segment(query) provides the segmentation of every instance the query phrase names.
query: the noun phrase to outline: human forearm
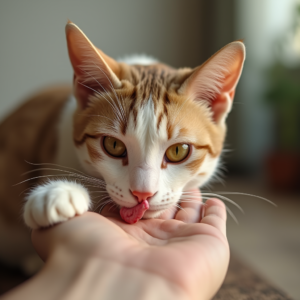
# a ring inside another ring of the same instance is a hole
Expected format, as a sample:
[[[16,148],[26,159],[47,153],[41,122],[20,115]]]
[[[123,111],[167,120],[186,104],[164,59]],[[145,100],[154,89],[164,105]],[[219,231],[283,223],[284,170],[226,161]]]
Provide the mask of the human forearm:
[[[66,249],[60,248],[51,255],[42,271],[22,285],[3,296],[2,300],[11,300],[24,298],[49,300],[56,299],[72,300],[81,299],[107,299],[137,299],[141,300],[156,299],[189,299],[183,291],[177,286],[154,274],[149,273],[108,260],[107,261],[96,256],[85,257],[81,257],[76,254],[66,251]]]
[[[46,264],[42,271],[29,281],[4,296],[4,300],[23,299],[41,299],[46,300],[67,299],[130,299],[134,300],[171,299],[177,300],[186,299],[192,300],[196,299],[206,300],[212,298],[224,278],[229,259],[229,250],[226,238],[226,211],[223,203],[217,200],[207,200],[204,215],[200,222],[195,224],[189,224],[176,220],[140,220],[137,224],[130,225],[113,218],[106,218],[94,213],[87,213],[56,226],[47,229],[33,231],[32,239],[35,248],[41,257],[46,260]]]

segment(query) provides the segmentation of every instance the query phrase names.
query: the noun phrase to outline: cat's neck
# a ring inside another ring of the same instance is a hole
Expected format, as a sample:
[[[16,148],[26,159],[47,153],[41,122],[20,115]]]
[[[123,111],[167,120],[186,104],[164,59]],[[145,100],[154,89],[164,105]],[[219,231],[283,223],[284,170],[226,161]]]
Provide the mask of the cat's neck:
[[[76,109],[76,99],[70,94],[70,98],[65,105],[61,113],[60,121],[58,124],[58,145],[55,163],[63,167],[67,167],[76,169],[82,172],[82,168],[78,160],[73,141],[73,115]]]

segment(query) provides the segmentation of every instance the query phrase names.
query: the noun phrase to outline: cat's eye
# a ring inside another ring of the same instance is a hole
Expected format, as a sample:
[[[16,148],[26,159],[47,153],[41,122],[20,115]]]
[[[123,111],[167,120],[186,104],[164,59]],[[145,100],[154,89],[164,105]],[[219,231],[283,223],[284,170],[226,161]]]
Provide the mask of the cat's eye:
[[[188,144],[183,144],[179,143],[173,145],[168,148],[165,154],[168,161],[171,162],[180,162],[184,160],[188,155],[190,150],[190,148]]]
[[[113,137],[107,136],[105,136],[103,142],[103,146],[106,152],[110,155],[116,157],[124,157],[126,154],[126,148],[123,142]]]

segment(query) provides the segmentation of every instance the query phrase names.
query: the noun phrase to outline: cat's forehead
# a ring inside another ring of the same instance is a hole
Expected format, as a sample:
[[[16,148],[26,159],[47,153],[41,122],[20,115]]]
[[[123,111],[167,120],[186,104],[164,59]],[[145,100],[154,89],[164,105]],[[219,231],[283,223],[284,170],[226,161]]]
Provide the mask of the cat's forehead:
[[[206,109],[191,99],[189,99],[184,95],[179,95],[178,90],[192,70],[184,69],[177,70],[163,64],[156,64],[144,66],[140,65],[124,66],[123,75],[121,79],[124,86],[108,96],[104,95],[95,95],[94,108],[103,116],[101,123],[107,124],[106,128],[119,128],[119,131],[122,135],[145,132],[144,128],[151,128],[152,136],[169,140],[177,137],[198,136],[199,128],[204,128],[210,119]]]
[[[212,142],[210,137],[213,130],[213,125],[207,108],[192,99],[178,93],[180,87],[190,73],[191,69],[185,69],[177,70],[162,64],[156,64],[154,65],[144,66],[136,65],[130,66],[126,65],[121,80],[123,84],[122,88],[113,91],[107,94],[100,93],[95,93],[89,107],[85,110],[88,117],[80,116],[83,114],[76,114],[74,132],[75,140],[83,141],[85,135],[91,136],[100,134],[109,135],[116,135],[116,137],[129,136],[136,135],[144,145],[150,145],[150,141],[172,141],[178,139],[184,142],[189,142],[197,144],[209,144]],[[221,140],[216,143],[221,144]]]
[[[129,81],[132,85],[134,87],[134,91],[136,98],[146,101],[151,97],[154,104],[161,99],[166,99],[166,93],[179,87],[190,73],[190,69],[177,70],[173,68],[161,63],[150,65],[137,65],[125,66],[124,79]]]
[[[175,140],[195,143],[200,142],[207,143],[208,129],[210,117],[208,109],[191,100],[179,95],[174,92],[166,92],[159,98],[153,99],[152,93],[150,93],[149,98],[145,99],[136,95],[137,99],[129,99],[127,107],[127,121],[126,128],[122,133],[125,135],[135,135],[139,137],[139,140],[145,140],[145,145],[151,145],[147,140],[154,142],[163,141],[174,141]],[[120,132],[124,127],[120,126]]]

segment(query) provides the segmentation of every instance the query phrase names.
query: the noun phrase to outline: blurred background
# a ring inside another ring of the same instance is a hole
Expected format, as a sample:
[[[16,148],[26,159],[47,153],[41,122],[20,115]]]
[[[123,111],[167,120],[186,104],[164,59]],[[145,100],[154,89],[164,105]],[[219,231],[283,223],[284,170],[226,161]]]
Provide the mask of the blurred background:
[[[72,71],[67,54],[64,27],[68,19],[77,24],[87,35],[95,45],[114,58],[134,53],[145,53],[175,67],[194,67],[201,64],[215,52],[231,41],[243,39],[248,53],[242,77],[238,87],[232,111],[228,119],[228,135],[224,157],[226,168],[223,186],[217,183],[208,189],[215,191],[248,193],[265,197],[277,204],[277,208],[263,201],[252,197],[228,195],[245,209],[245,215],[233,210],[239,222],[239,226],[229,218],[228,233],[232,251],[246,261],[268,279],[296,299],[300,298],[300,129],[300,0],[163,0],[84,0],[54,0],[50,1],[36,0],[0,0],[0,121],[29,95],[42,87],[59,82],[72,82]]]

